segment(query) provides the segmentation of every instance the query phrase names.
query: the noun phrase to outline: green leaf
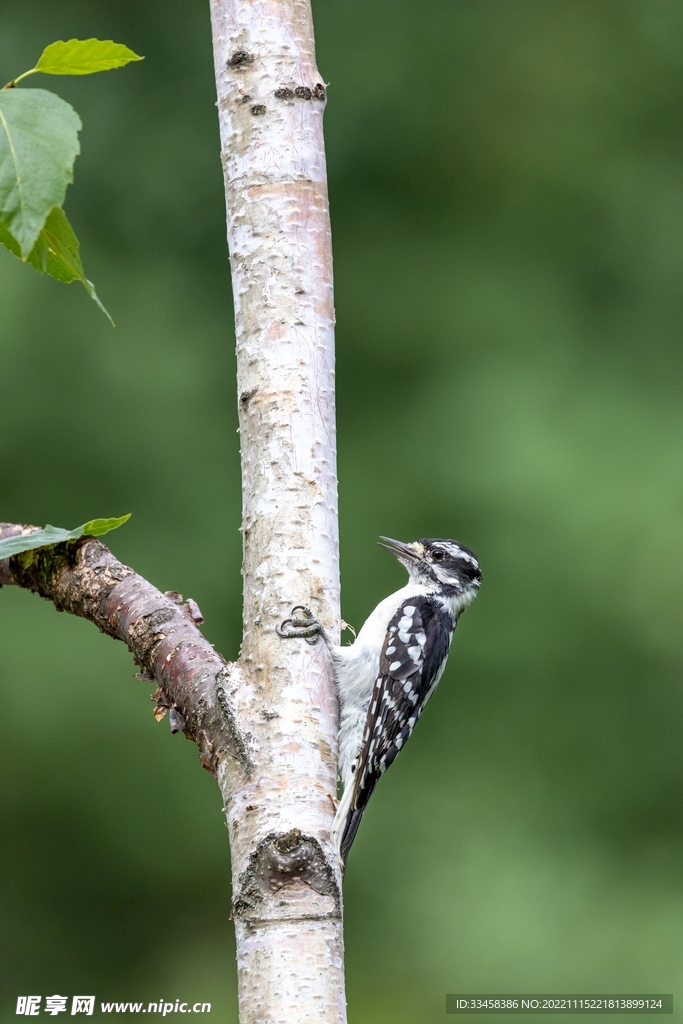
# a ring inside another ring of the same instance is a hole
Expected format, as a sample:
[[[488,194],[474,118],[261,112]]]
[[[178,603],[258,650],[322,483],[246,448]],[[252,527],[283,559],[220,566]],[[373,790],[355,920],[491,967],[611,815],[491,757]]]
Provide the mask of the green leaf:
[[[63,210],[56,206],[50,213],[27,260],[33,266],[41,273],[47,273],[65,283],[70,283],[74,280],[84,280],[84,274],[79,252],[79,244]]]
[[[21,250],[19,244],[9,231],[5,224],[0,219],[0,243],[4,246],[18,258],[21,259]]]
[[[109,40],[100,40],[93,38],[85,40],[72,39],[68,41],[57,41],[45,48],[35,68],[36,71],[57,75],[84,75],[121,67],[132,61],[138,61],[144,59],[126,46]]]
[[[41,273],[46,273],[61,282],[68,283],[77,280],[83,284],[88,293],[113,324],[113,320],[98,298],[93,284],[85,276],[80,256],[80,246],[71,226],[62,209],[56,206],[50,213],[26,261]],[[18,244],[4,224],[0,220],[0,243],[16,256],[21,259],[21,253]]]
[[[78,139],[82,121],[70,105],[49,91],[37,89],[0,89],[0,219],[19,244],[22,260],[28,257],[50,212],[63,204],[67,186],[73,179],[73,164],[80,150]]]
[[[131,518],[131,513],[117,518],[110,518],[96,519],[88,522],[81,528],[83,536],[101,536],[121,526]]]
[[[83,536],[101,536],[119,527],[130,518],[130,514],[118,518],[100,519],[93,520],[71,531],[47,525],[42,529],[33,533],[21,536],[10,537],[0,540],[0,559],[4,559],[25,551],[78,539]]]

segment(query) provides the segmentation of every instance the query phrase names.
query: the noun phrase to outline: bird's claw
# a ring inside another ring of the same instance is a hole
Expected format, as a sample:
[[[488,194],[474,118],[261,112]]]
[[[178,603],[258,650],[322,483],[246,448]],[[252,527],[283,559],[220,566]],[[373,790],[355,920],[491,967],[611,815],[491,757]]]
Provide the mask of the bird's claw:
[[[313,615],[309,608],[301,604],[292,608],[292,617],[285,619],[280,626],[276,626],[276,633],[283,638],[304,638],[308,644],[315,645],[321,636],[325,639],[325,634],[323,626]],[[302,616],[296,616],[296,612],[301,612]]]

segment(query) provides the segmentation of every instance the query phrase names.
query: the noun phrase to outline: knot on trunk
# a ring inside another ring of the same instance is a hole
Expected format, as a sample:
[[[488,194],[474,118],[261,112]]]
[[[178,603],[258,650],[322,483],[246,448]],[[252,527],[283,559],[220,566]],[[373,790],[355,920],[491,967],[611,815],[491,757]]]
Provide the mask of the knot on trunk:
[[[338,904],[339,895],[333,871],[324,854],[322,847],[315,837],[305,835],[297,828],[283,834],[269,833],[258,845],[251,855],[248,866],[240,877],[240,889],[233,901],[233,917],[240,917],[255,909],[268,895],[276,893],[285,886],[294,882],[302,882],[319,894],[332,896]]]

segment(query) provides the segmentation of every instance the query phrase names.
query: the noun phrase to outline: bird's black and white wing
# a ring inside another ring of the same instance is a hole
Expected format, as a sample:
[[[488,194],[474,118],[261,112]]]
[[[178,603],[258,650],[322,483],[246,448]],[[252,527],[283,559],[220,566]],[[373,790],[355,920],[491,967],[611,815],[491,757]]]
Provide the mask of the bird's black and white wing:
[[[360,751],[353,768],[354,776],[350,792],[343,795],[335,828],[340,856],[345,863],[366,806],[378,780],[392,763],[409,738],[444,669],[456,621],[449,607],[437,597],[429,595],[410,598],[404,601],[390,622],[380,656],[379,673],[375,683],[369,707]]]

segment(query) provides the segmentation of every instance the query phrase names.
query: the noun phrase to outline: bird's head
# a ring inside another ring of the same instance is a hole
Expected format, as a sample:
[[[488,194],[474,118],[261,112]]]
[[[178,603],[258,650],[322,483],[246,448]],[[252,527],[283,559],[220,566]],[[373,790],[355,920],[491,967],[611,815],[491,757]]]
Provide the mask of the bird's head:
[[[477,559],[469,549],[452,540],[442,539],[424,539],[411,543],[404,543],[382,536],[380,544],[395,555],[407,570],[412,580],[425,586],[428,591],[439,593],[455,602],[460,610],[468,606],[475,598],[481,582],[481,570]]]

